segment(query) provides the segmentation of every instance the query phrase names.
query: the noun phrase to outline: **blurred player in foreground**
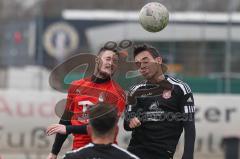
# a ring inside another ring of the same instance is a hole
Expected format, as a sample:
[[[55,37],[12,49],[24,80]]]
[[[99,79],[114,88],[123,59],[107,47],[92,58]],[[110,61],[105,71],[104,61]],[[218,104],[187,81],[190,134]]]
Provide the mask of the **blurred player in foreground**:
[[[134,47],[134,59],[139,71],[146,80],[141,83],[136,85],[129,91],[128,100],[124,122],[124,128],[128,131],[132,131],[132,136],[128,148],[128,150],[142,159],[172,159],[175,152],[178,141],[184,128],[185,137],[184,135],[184,151],[182,159],[193,159],[195,136],[195,129],[194,112],[195,112],[193,96],[189,87],[187,84],[179,80],[163,74],[167,68],[162,62],[162,58],[157,50],[153,47],[145,44]]]
[[[47,159],[56,159],[59,152],[62,146],[68,135],[68,134],[72,133],[74,137],[73,144],[73,150],[84,146],[90,143],[91,139],[87,131],[88,119],[88,110],[94,105],[100,102],[106,102],[113,105],[117,106],[118,112],[119,117],[124,110],[125,104],[125,96],[124,92],[118,84],[114,81],[111,78],[118,66],[118,59],[119,61],[118,53],[116,50],[103,47],[100,50],[96,59],[96,65],[94,73],[92,77],[81,79],[82,80],[73,81],[68,91],[68,95],[67,100],[65,111],[59,123],[60,124],[54,124],[48,127],[46,131],[47,135],[57,134],[53,145],[52,150]]]
[[[94,108],[95,109],[90,110],[89,117],[89,127],[91,134],[92,142],[85,146],[76,150],[66,153],[63,159],[138,159],[138,157],[123,149],[112,142],[114,142],[115,134],[116,133],[118,128],[117,126],[118,118],[117,113],[116,106],[112,106],[103,104],[101,104]]]

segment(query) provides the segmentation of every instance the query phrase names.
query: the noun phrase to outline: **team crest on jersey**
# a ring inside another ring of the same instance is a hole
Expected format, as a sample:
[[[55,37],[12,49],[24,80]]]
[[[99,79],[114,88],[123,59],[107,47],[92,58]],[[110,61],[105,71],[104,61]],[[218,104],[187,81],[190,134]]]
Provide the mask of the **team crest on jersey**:
[[[167,99],[171,98],[172,94],[171,96],[171,90],[164,90],[163,93],[162,97],[165,99]]]
[[[76,94],[81,94],[81,90],[80,89],[76,89],[75,93],[76,91]]]
[[[159,103],[158,102],[154,102],[150,105],[149,109],[152,110],[157,110],[158,108]]]
[[[105,98],[105,93],[103,92],[101,92],[99,96],[98,100],[100,103],[104,102]]]

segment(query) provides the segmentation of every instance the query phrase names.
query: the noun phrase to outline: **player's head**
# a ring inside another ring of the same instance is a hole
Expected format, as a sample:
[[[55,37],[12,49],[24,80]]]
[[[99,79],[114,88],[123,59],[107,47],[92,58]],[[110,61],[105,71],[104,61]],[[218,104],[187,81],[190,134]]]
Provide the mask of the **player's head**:
[[[152,46],[146,44],[142,44],[140,45],[136,45],[134,48],[134,59],[137,66],[140,72],[144,77],[145,78],[149,80],[154,78],[159,75],[163,74],[166,70],[166,66],[162,64],[162,58],[160,54],[157,49]]]
[[[104,47],[102,47],[99,51],[96,59],[96,63],[95,74],[96,74],[102,78],[106,78],[112,76],[115,72],[118,66],[119,59],[117,50]]]
[[[100,137],[108,135],[110,136],[115,134],[115,131],[118,119],[117,107],[116,106],[112,106],[105,103],[98,104],[95,108],[90,110],[89,114],[90,126],[92,130],[92,134],[96,137]]]

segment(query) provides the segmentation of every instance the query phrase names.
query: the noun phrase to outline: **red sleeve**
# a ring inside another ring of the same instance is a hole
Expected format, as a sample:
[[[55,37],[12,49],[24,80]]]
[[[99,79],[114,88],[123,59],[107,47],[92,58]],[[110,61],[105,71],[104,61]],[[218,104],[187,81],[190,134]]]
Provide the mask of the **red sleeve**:
[[[117,105],[119,113],[118,115],[121,116],[124,111],[126,103],[126,95],[123,89],[117,84],[114,85],[116,85],[118,100]]]
[[[118,115],[121,116],[124,111],[126,103],[125,100],[125,98],[120,98],[118,101],[117,105],[119,113]]]

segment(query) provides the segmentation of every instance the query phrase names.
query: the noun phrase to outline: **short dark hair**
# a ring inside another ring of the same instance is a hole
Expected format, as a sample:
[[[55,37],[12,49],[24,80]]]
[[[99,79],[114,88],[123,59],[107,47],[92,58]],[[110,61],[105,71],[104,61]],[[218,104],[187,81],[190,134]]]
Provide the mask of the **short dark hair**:
[[[97,55],[101,55],[99,54],[101,53],[108,50],[111,51],[115,52],[118,56],[118,51],[116,49],[112,48],[106,48],[105,46],[101,48],[100,48]]]
[[[97,105],[92,109],[90,110],[89,114],[89,118],[90,124],[95,134],[99,136],[107,134],[110,131],[114,128],[118,120],[118,115],[117,107],[115,106],[104,103],[101,103]]]
[[[133,52],[134,54],[134,58],[140,53],[144,51],[149,51],[150,53],[153,57],[154,58],[159,57],[161,56],[157,49],[154,47],[150,45],[146,44],[142,44],[138,45],[135,45],[134,48]]]

